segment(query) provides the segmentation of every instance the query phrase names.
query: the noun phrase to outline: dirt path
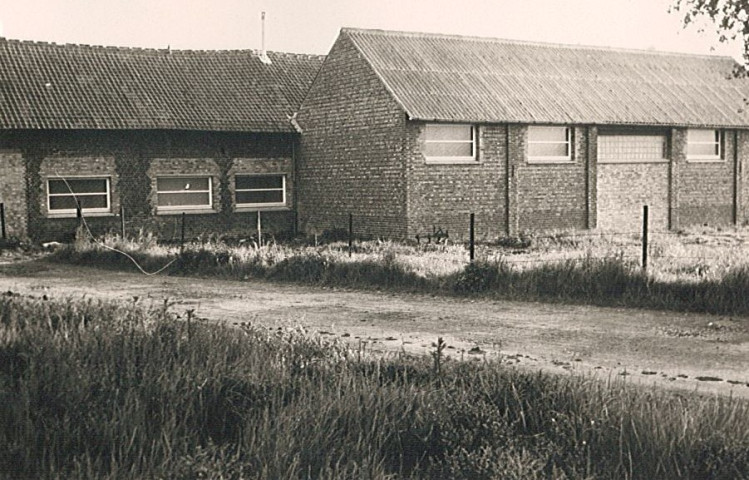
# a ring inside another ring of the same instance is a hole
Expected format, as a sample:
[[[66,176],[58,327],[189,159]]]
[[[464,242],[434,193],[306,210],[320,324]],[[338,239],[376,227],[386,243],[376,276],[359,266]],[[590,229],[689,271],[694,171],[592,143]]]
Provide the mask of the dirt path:
[[[79,296],[132,299],[135,295],[147,301],[162,302],[165,298],[175,302],[175,309],[194,309],[201,317],[234,323],[247,322],[272,328],[302,326],[317,334],[335,336],[351,341],[367,351],[425,353],[432,350],[431,344],[442,336],[449,344],[446,354],[454,358],[476,359],[501,357],[508,364],[560,373],[586,373],[602,378],[625,378],[629,381],[700,391],[749,396],[749,319],[694,314],[551,304],[460,299],[423,295],[351,291],[252,281],[246,282],[142,275],[46,263],[38,260],[0,265],[0,289],[38,296]]]

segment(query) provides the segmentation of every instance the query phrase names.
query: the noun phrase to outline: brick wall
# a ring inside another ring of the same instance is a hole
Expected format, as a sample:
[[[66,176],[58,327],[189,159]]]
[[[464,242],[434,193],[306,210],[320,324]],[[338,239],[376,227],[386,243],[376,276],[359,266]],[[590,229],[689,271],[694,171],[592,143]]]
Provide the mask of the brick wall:
[[[236,212],[234,207],[233,173],[283,173],[287,175],[287,188],[293,188],[292,154],[296,137],[292,135],[162,131],[21,131],[1,133],[0,147],[20,150],[26,170],[27,231],[33,240],[70,240],[77,224],[74,215],[63,218],[51,218],[46,209],[46,179],[60,175],[102,175],[111,177],[111,215],[87,216],[87,222],[95,234],[120,230],[120,205],[124,208],[127,231],[135,234],[140,228],[153,232],[163,239],[178,239],[180,234],[181,214],[155,214],[155,176],[159,174],[185,174],[208,173],[214,177],[214,212],[186,215],[186,236],[190,238],[213,235],[248,236],[255,234],[257,222],[257,211]],[[288,206],[270,208],[262,213],[263,231],[288,236],[293,231],[293,195],[287,194]]]
[[[667,230],[669,225],[669,162],[659,163],[622,163],[598,164],[597,207],[598,214],[597,225],[602,230],[618,232],[640,232],[642,228],[643,205],[649,205],[649,227],[655,230]]]
[[[406,197],[405,164],[402,153],[404,137],[405,115],[348,38],[342,34],[333,47],[298,113],[298,121],[303,131],[297,173],[298,226],[307,233],[319,233],[327,230],[348,228],[348,213],[353,214],[355,232],[360,235],[402,238],[406,236]]]
[[[573,128],[572,161],[563,163],[528,163],[527,158],[527,127],[521,130],[522,135],[516,140],[520,142],[518,150],[524,154],[517,163],[518,231],[538,231],[580,229],[586,228],[587,220],[586,174],[587,162],[587,136],[585,127]]]
[[[495,239],[505,232],[505,222],[506,126],[477,126],[478,136],[478,162],[466,164],[428,164],[423,153],[425,123],[409,122],[407,129],[406,155],[408,186],[408,238],[432,233],[435,228],[448,232],[452,240],[464,240],[468,238],[470,213],[475,213],[475,233],[477,239]]]
[[[7,238],[25,239],[27,235],[27,210],[25,190],[25,164],[21,152],[11,151],[0,151],[0,202],[4,204],[4,209],[6,225],[6,234]]]
[[[735,145],[734,132],[726,129],[724,136],[722,161],[712,161],[708,162],[691,160],[686,157],[686,144],[685,140],[674,142],[676,152],[683,148],[685,153],[680,153],[681,160],[678,167],[678,226],[684,226],[696,224],[725,225],[733,224],[734,218],[734,193]],[[673,138],[684,139],[686,134],[684,129],[677,129]]]

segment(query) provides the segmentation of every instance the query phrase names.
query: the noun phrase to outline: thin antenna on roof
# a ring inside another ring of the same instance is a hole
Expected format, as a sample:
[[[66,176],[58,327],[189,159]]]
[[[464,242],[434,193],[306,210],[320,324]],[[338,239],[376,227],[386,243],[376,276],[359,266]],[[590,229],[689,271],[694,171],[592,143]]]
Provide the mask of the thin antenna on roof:
[[[265,11],[261,11],[261,49],[259,58],[262,62],[266,64],[270,64],[271,62],[270,58],[267,56],[267,52],[265,46],[265,15],[266,15]]]

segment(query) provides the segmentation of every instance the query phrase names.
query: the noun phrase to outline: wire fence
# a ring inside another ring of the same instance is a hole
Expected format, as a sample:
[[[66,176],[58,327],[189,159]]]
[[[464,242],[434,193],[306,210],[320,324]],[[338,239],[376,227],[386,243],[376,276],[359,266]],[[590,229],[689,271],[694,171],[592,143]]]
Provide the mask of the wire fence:
[[[452,240],[448,230],[434,227],[431,232],[415,238],[417,246],[426,249],[437,249],[457,245],[465,245],[467,253],[465,261],[473,261],[477,258],[498,259],[508,263],[523,266],[594,259],[614,259],[626,262],[638,262],[644,267],[650,262],[661,263],[665,261],[724,264],[738,261],[744,257],[748,257],[749,229],[742,235],[739,230],[720,232],[716,230],[701,235],[679,230],[649,230],[647,220],[643,220],[642,228],[616,231],[608,230],[574,230],[522,233],[516,237],[477,242],[475,238],[477,227],[475,215],[465,215],[465,231],[469,239]],[[360,232],[362,220],[372,221],[372,219],[350,213],[341,217],[341,223],[347,228],[339,228],[335,239],[344,242],[342,248],[347,250],[349,256],[361,249],[362,242]],[[173,217],[169,227],[171,243],[177,241],[182,245],[185,241],[185,215]],[[125,212],[121,212],[123,235],[129,229],[131,220],[137,223],[139,218],[126,218]],[[257,235],[262,231],[259,217],[257,225],[248,225],[248,234]],[[722,238],[721,242],[716,243],[716,238]]]
[[[680,230],[649,229],[648,207],[644,205],[641,229],[609,230],[585,230],[542,232],[525,232],[513,237],[506,237],[491,241],[476,242],[474,234],[477,230],[475,214],[464,215],[465,230],[452,228],[460,234],[468,233],[468,239],[452,240],[446,229],[433,227],[432,232],[416,238],[417,244],[426,250],[439,250],[440,246],[464,244],[468,253],[466,261],[478,259],[497,260],[520,267],[562,262],[574,262],[588,260],[616,260],[629,263],[638,263],[644,270],[652,264],[661,270],[696,269],[704,272],[713,267],[729,267],[740,264],[749,264],[749,231],[738,228],[719,229],[715,228],[700,232],[698,228]],[[351,238],[358,238],[352,227],[357,219],[349,215],[349,253],[352,248]],[[450,223],[455,227],[454,217]]]
[[[474,214],[460,216],[464,221],[465,229],[460,234],[468,233],[468,239],[453,240],[448,231],[434,226],[431,232],[415,238],[417,246],[426,249],[438,250],[443,247],[465,244],[464,261],[473,261],[477,258],[501,261],[522,267],[559,262],[612,259],[632,263],[638,262],[645,269],[650,262],[662,266],[671,261],[671,268],[683,268],[690,262],[696,268],[715,266],[729,266],[749,263],[749,230],[736,228],[719,230],[715,228],[701,232],[697,229],[684,230],[649,230],[646,205],[644,206],[642,227],[638,229],[613,230],[572,230],[545,232],[524,232],[515,237],[506,237],[488,241],[476,242],[476,219]],[[341,228],[339,238],[348,244],[342,247],[347,249],[349,256],[360,249],[362,242],[356,228],[363,228],[359,223],[373,219],[348,213],[342,223],[348,228]],[[175,215],[168,221],[161,221],[160,229],[167,242],[185,245],[185,226],[188,221],[185,215]],[[129,216],[122,206],[119,212],[119,233],[126,237],[149,222],[142,214]],[[2,240],[6,238],[5,206],[0,202],[0,232]],[[247,234],[261,236],[261,218],[259,213],[256,225],[247,225]],[[77,219],[89,228],[79,206],[77,210]],[[456,226],[457,214],[451,220],[451,225]]]

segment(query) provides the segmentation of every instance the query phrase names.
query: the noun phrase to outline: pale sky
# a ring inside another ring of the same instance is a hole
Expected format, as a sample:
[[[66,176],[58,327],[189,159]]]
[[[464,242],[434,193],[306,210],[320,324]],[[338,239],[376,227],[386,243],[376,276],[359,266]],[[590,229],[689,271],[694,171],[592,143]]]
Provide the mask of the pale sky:
[[[676,0],[0,0],[0,30],[6,38],[52,42],[157,48],[190,49],[260,49],[260,13],[266,11],[266,46],[267,50],[309,53],[327,53],[341,27],[354,27],[457,34],[546,42],[695,53],[730,55],[740,59],[740,45],[721,45],[710,27],[701,35],[696,28],[682,29],[681,18],[677,13],[668,14],[668,7]]]

